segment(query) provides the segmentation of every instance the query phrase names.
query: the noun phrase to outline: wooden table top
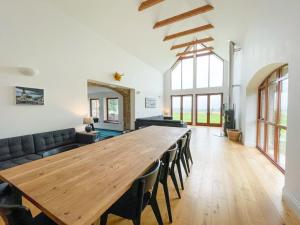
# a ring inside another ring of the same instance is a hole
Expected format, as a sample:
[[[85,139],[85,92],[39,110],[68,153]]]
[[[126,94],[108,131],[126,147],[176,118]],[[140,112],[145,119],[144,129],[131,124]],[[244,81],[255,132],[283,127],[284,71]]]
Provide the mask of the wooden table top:
[[[186,128],[164,127],[153,126],[129,133],[110,139],[76,149],[9,169],[0,171],[0,179],[11,184],[21,191],[26,198],[57,223],[63,225],[89,225],[96,221],[102,213],[106,211],[119,197],[128,190],[134,180],[144,173],[154,161],[160,158],[164,152],[170,148],[176,141],[189,130]]]

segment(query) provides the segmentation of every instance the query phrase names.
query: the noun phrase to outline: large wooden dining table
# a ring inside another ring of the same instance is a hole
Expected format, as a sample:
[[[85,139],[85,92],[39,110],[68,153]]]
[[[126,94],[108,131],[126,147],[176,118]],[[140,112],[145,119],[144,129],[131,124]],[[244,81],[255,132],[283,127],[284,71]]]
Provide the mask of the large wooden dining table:
[[[61,225],[89,225],[95,222],[99,217],[103,213],[118,199],[129,189],[134,180],[140,176],[174,144],[179,139],[189,130],[186,128],[152,126],[79,148],[73,150],[25,164],[6,170],[0,171],[0,179],[11,184],[19,190],[23,195],[27,199],[49,217],[57,223]]]

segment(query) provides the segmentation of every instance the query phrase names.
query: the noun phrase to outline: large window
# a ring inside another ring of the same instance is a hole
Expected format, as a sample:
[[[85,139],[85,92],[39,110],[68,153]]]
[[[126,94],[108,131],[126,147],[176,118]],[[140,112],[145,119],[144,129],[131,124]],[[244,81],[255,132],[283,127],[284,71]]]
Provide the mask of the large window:
[[[193,88],[193,84],[194,64],[193,58],[189,58],[189,59],[180,60],[172,71],[171,78],[171,82],[172,90],[188,89],[192,89]]]
[[[106,101],[106,105],[107,119],[105,119],[109,122],[118,122],[119,120],[119,99],[117,98],[107,98]]]
[[[288,96],[288,68],[289,67],[285,66],[278,69],[268,76],[260,86],[258,92],[258,105],[257,128],[257,148],[261,151],[280,168],[281,171],[284,171],[285,167],[286,138],[287,126],[287,118]]]
[[[100,104],[99,99],[90,99],[90,116],[94,118],[99,118],[100,112]]]
[[[196,83],[196,87],[199,88],[218,87],[222,87],[223,85],[223,81],[224,65],[223,60],[214,54],[210,54],[210,55],[201,56],[197,57],[196,63],[197,63]]]
[[[198,88],[223,87],[224,66],[224,62],[221,58],[214,54],[207,54],[209,55],[196,56],[183,59],[178,62],[174,68],[171,73],[171,86],[172,90],[191,89],[195,87]],[[196,83],[194,86],[194,76]],[[195,64],[195,70],[193,69]]]

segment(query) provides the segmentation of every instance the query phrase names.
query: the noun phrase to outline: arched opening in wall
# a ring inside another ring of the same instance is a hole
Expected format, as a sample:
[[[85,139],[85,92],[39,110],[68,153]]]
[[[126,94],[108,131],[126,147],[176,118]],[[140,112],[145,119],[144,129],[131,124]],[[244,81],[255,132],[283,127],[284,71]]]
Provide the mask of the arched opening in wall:
[[[257,94],[258,98],[257,105],[256,144],[257,148],[269,159],[284,173],[285,167],[286,143],[287,124],[288,96],[288,65],[286,64],[277,68],[267,75],[267,76],[260,84],[257,89]]]
[[[109,136],[114,134],[114,132],[117,134],[126,130],[130,130],[133,128],[134,95],[133,97],[134,89],[107,84],[95,81],[88,81],[88,95],[90,112],[90,116],[94,118],[94,122],[95,130],[99,131],[99,135],[107,133]]]

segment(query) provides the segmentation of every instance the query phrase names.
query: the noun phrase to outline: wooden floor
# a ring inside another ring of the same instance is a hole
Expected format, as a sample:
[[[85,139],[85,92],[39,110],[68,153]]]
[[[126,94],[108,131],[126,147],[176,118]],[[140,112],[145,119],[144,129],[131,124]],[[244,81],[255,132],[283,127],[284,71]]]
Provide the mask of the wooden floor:
[[[284,225],[300,225],[300,221],[285,207],[281,199],[281,195],[284,182],[284,176],[263,156],[255,149],[245,147],[228,141],[224,138],[217,136],[221,133],[219,128],[193,127],[191,146],[194,162],[190,176],[185,179],[185,189],[182,193],[182,199],[178,199],[171,182],[170,187],[172,202],[174,225]],[[142,225],[157,225],[150,207],[142,214]],[[168,225],[168,219],[162,189],[160,188],[158,197],[161,211],[163,215],[164,223]],[[109,216],[108,225],[131,225],[131,222],[114,216]],[[32,212],[36,213],[38,211],[34,208]]]

